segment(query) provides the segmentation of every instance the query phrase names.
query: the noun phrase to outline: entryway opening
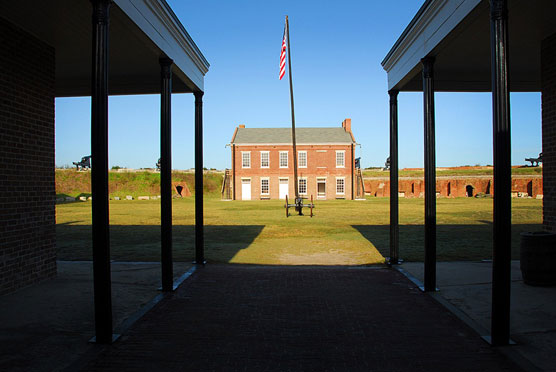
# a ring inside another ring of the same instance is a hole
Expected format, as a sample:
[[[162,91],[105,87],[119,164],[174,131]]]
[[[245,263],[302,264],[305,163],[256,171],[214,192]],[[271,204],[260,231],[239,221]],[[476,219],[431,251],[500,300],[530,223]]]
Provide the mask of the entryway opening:
[[[466,188],[466,196],[469,197],[473,197],[474,195],[474,187],[470,185],[467,185]]]
[[[317,178],[317,199],[326,199],[326,179],[321,179]]]

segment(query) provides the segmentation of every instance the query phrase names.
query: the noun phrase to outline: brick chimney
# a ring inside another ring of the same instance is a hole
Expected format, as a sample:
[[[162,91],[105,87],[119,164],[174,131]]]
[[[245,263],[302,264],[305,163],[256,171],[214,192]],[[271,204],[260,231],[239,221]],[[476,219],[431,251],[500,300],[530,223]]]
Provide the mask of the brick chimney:
[[[351,120],[350,118],[346,118],[342,123],[342,129],[343,127],[346,132],[351,132]]]
[[[241,128],[245,128],[245,125],[243,124],[241,124],[237,127]]]

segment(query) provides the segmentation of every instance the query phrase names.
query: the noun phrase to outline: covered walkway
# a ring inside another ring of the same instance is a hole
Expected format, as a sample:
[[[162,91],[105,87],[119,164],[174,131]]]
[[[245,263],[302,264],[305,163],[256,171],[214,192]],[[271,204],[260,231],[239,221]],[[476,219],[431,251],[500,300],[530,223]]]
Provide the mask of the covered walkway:
[[[414,284],[397,271],[375,267],[276,267],[211,265],[197,270],[174,294],[168,296],[111,346],[97,345],[95,351],[72,366],[72,370],[101,371],[150,370],[190,371],[194,370],[297,371],[317,370],[322,371],[441,371],[520,370],[479,337],[474,332],[429,296],[424,296]]]

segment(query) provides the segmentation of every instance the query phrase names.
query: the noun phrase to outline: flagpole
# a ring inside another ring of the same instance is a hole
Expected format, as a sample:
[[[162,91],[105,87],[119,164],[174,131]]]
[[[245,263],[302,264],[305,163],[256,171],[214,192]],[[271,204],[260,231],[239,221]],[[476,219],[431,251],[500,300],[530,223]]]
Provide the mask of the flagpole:
[[[292,126],[292,134],[293,154],[294,176],[294,187],[295,189],[296,203],[299,198],[298,180],[296,143],[295,126],[294,102],[293,91],[292,77],[291,60],[291,49],[290,45],[289,24],[288,17],[286,14],[286,28],[287,44],[288,60],[289,78],[290,88],[291,104]]]

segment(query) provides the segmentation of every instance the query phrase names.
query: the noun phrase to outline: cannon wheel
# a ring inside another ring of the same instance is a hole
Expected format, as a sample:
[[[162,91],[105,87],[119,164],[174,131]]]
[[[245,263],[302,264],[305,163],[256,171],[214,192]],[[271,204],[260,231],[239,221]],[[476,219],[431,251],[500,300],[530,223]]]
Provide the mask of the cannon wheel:
[[[313,195],[311,195],[310,213],[310,216],[312,219],[313,215]]]
[[[285,204],[286,202],[285,206],[286,212],[286,217],[289,217],[289,211],[288,198],[286,194]]]

